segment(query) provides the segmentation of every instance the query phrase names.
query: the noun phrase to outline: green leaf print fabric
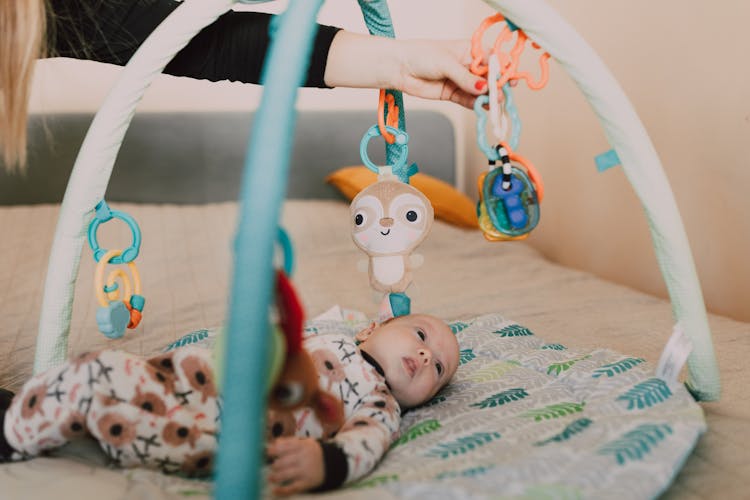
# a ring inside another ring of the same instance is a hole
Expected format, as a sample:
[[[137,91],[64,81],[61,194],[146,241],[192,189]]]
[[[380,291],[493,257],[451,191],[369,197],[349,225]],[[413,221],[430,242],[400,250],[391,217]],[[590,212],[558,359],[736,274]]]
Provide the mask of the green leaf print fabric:
[[[654,498],[666,489],[706,428],[703,411],[682,385],[670,385],[655,376],[653,366],[644,360],[604,348],[591,350],[576,349],[560,343],[548,343],[527,328],[495,314],[449,323],[460,344],[460,365],[451,383],[426,404],[403,414],[399,437],[395,439],[381,464],[368,476],[348,487],[353,498],[508,499],[553,498],[557,499]],[[368,324],[364,315],[348,315],[346,319],[318,319],[308,322],[307,330],[320,334],[331,332],[355,334]],[[204,344],[214,337],[196,334],[189,339]],[[562,331],[556,340],[565,338]]]
[[[401,425],[401,434],[374,473],[352,486],[358,497],[447,498],[594,498],[654,498],[666,488],[706,427],[703,412],[682,385],[670,386],[654,376],[654,367],[644,360],[605,349],[581,350],[558,343],[547,343],[525,327],[495,314],[449,323],[460,344],[460,364],[452,383],[422,407],[405,412]],[[327,320],[309,323],[320,332],[348,327],[353,336],[362,325]]]

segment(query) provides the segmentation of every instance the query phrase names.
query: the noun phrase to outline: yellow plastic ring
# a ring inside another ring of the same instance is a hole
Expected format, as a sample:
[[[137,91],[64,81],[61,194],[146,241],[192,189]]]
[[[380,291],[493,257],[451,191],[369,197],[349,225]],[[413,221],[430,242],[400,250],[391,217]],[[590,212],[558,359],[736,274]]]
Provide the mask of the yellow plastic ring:
[[[119,299],[120,295],[119,290],[114,290],[110,292],[105,292],[104,279],[104,270],[106,265],[114,258],[122,254],[122,250],[117,249],[113,249],[104,254],[97,264],[94,283],[95,293],[99,303],[103,307],[108,307],[110,301]],[[124,297],[121,299],[127,304],[131,296],[131,283],[126,273],[121,269],[116,269],[109,274],[107,280],[107,288],[112,287],[119,276],[125,288]],[[128,264],[133,280],[133,285],[132,290],[136,294],[141,295],[141,282],[139,273],[135,264],[131,260]]]

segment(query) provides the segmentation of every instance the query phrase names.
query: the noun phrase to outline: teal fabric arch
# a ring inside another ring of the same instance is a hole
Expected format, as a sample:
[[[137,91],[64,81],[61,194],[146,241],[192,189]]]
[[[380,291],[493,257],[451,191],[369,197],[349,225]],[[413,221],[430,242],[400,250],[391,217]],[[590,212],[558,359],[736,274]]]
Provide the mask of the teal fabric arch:
[[[273,38],[263,73],[263,97],[255,121],[264,125],[252,129],[241,191],[241,207],[235,246],[235,260],[226,345],[224,380],[224,412],[222,418],[222,434],[234,437],[220,442],[217,464],[216,499],[254,498],[260,490],[265,413],[265,401],[257,395],[263,394],[269,367],[262,354],[267,352],[268,330],[267,313],[271,298],[273,245],[288,174],[290,149],[288,144],[293,134],[296,119],[295,104],[298,87],[303,83],[315,30],[315,18],[323,0],[292,2],[282,17]],[[359,1],[367,24],[373,34],[394,36],[386,0]],[[400,154],[396,145],[389,145],[386,152],[387,160]],[[395,98],[401,103],[400,91]],[[400,128],[405,128],[400,115]]]
[[[252,128],[241,189],[241,204],[236,238],[224,368],[224,408],[221,425],[221,435],[232,437],[220,440],[217,464],[215,497],[221,499],[256,498],[260,492],[265,414],[265,390],[269,368],[267,358],[269,336],[268,309],[271,300],[273,252],[281,206],[285,193],[291,149],[289,145],[296,122],[295,104],[298,87],[302,85],[316,28],[315,19],[323,0],[299,0],[290,4],[273,36],[262,78],[264,84],[262,100],[254,121],[263,125]]]

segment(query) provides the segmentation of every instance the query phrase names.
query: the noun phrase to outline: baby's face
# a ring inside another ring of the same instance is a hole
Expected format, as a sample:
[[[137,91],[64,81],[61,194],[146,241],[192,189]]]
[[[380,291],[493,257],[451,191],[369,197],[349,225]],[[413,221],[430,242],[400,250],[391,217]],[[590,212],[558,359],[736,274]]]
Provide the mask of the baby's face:
[[[407,408],[417,406],[429,400],[451,379],[457,369],[459,357],[459,348],[456,338],[446,323],[439,319],[428,315],[410,315],[397,318],[372,329],[360,332],[358,339],[362,342],[359,346],[380,364],[393,394],[401,406]]]

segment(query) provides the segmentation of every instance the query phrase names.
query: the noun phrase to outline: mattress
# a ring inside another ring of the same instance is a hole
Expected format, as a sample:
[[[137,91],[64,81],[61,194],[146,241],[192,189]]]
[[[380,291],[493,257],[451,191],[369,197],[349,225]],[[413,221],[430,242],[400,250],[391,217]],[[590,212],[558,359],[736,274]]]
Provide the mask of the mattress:
[[[452,321],[469,320],[484,314],[499,314],[530,330],[549,343],[558,343],[577,350],[609,349],[655,364],[673,328],[669,302],[551,263],[525,243],[487,243],[479,233],[436,222],[428,238],[418,250],[426,260],[415,272],[415,283],[410,293],[413,311],[434,314]],[[97,331],[95,317],[98,305],[93,292],[94,263],[88,250],[84,249],[75,300],[70,338],[70,354],[101,347],[119,348],[147,356],[190,331],[223,323],[231,268],[231,247],[236,211],[234,202],[203,205],[151,205],[113,204],[113,208],[127,211],[139,221],[144,237],[138,261],[146,303],[142,325],[119,340],[108,340]],[[710,321],[722,376],[723,396],[720,402],[701,404],[708,427],[663,498],[745,498],[744,478],[750,471],[750,452],[744,444],[750,439],[750,398],[741,377],[743,364],[750,354],[750,325],[711,315]],[[47,259],[59,207],[52,205],[2,207],[0,211],[0,285],[0,317],[5,318],[0,331],[0,386],[16,390],[31,373],[36,333]],[[368,286],[367,274],[357,272],[357,262],[363,258],[349,237],[348,205],[339,201],[290,201],[284,204],[283,223],[295,242],[296,264],[294,278],[310,318],[337,304],[374,315],[378,306]],[[123,471],[105,468],[91,443],[77,443],[55,453],[56,457],[0,466],[0,480],[12,498],[77,497],[96,488],[98,498],[175,498],[208,494],[211,484],[165,476],[145,470]],[[109,249],[129,245],[129,229],[116,222],[103,225],[98,241]],[[330,495],[368,495],[365,489],[336,492]]]

